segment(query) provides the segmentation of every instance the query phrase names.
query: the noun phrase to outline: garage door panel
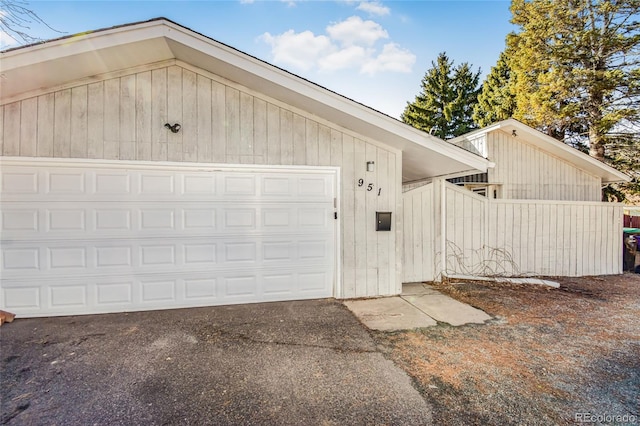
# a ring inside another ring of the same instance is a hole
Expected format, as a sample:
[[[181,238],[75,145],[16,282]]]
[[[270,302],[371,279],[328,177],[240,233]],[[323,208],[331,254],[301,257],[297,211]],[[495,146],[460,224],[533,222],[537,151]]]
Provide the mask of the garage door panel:
[[[225,176],[230,173],[221,171],[198,172],[177,170],[157,171],[115,170],[101,170],[97,167],[81,168],[71,168],[57,167],[55,173],[42,168],[20,166],[20,171],[4,170],[0,173],[0,193],[6,201],[34,200],[30,195],[37,194],[40,201],[74,200],[83,201],[115,200],[122,201],[148,201],[181,200],[185,201],[230,200],[252,200],[259,196],[270,201],[283,200],[308,201],[333,201],[335,178],[330,174],[313,173],[269,172],[245,173],[233,172],[233,176]]]
[[[87,255],[88,248],[79,246],[63,246],[59,247],[50,247],[46,248],[48,267],[52,270],[84,270],[87,266]]]
[[[182,194],[186,195],[209,196],[215,195],[217,192],[216,176],[211,174],[207,175],[189,174],[184,174],[182,180]]]
[[[13,195],[18,196],[22,195],[37,194],[39,191],[39,175],[37,170],[33,169],[27,169],[20,171],[10,171],[4,170],[0,175],[1,182],[0,186],[2,198]]]
[[[213,231],[217,229],[217,214],[215,208],[211,207],[209,208],[205,208],[201,207],[191,207],[183,208],[181,213],[182,221],[182,227],[184,230]]]
[[[80,283],[77,285],[57,285],[49,287],[49,299],[51,308],[56,309],[70,309],[78,308],[82,309],[88,305],[87,292],[88,290],[86,285]]]
[[[131,305],[133,301],[133,288],[134,286],[133,281],[118,281],[114,282],[105,282],[96,284],[96,305],[101,306],[107,306],[115,304],[121,304],[125,306]]]
[[[19,314],[22,312],[36,312],[40,310],[41,304],[40,296],[41,288],[33,285],[27,286],[23,285],[15,287],[9,287],[3,284],[2,295],[5,307],[15,313]]]
[[[111,171],[107,172],[95,172],[93,183],[93,194],[111,195],[130,196],[132,192],[131,180],[132,176],[125,172],[118,172]]]
[[[25,270],[38,271],[42,262],[40,259],[40,247],[27,245],[22,247],[8,248],[3,244],[2,253],[2,266],[3,274],[17,273],[22,274]]]
[[[164,170],[145,165],[138,168],[130,164],[126,169],[77,164],[72,167],[50,166],[7,166],[4,162],[0,173],[2,197],[0,207],[1,253],[0,306],[24,316],[38,316],[112,312],[326,297],[333,295],[335,267],[335,222],[333,218],[336,170],[310,171],[273,170],[257,172],[217,169],[205,170],[177,167]]]
[[[26,232],[36,232],[39,228],[39,213],[37,209],[24,206],[24,207],[2,212],[0,216],[0,229],[3,232],[10,232],[14,231],[22,234]]]
[[[292,177],[282,176],[274,177],[267,176],[262,179],[262,194],[267,197],[275,197],[279,196],[283,197],[290,198],[296,194],[293,193],[293,189],[295,184],[295,179]]]
[[[273,274],[265,274],[264,279],[264,294],[273,297],[277,297],[283,295],[290,295],[296,290],[296,283],[294,274],[290,273],[286,274],[282,273],[277,273]]]
[[[242,196],[257,196],[256,185],[256,176],[252,175],[244,174],[243,175],[225,176],[223,178],[223,195],[227,197]]]
[[[55,196],[60,195],[70,195],[68,194],[82,195],[86,195],[86,186],[87,174],[80,171],[67,171],[65,172],[46,172],[44,175],[46,186],[45,190],[47,193]]]
[[[217,288],[218,286],[216,278],[204,278],[200,279],[184,279],[184,297],[186,301],[194,300],[198,300],[202,303],[213,301],[217,298]]]
[[[81,208],[58,208],[54,209],[44,209],[46,231],[58,232],[79,231],[83,232],[87,230],[87,216],[85,210]]]
[[[154,304],[159,301],[172,302],[176,301],[176,280],[169,280],[165,278],[157,278],[153,279],[145,279],[140,282],[140,299],[143,304],[153,303]]]
[[[62,281],[53,279],[41,281],[38,286],[31,285],[25,286],[23,282],[3,281],[2,292],[3,308],[22,316],[68,315],[192,307],[269,301],[327,297],[331,284],[331,279],[321,266],[297,272],[268,268],[262,270],[201,272],[186,278],[181,274],[161,274],[139,275],[134,278],[125,276],[117,277],[89,277]]]
[[[303,272],[298,275],[298,280],[300,288],[300,293],[303,294],[308,293],[313,294],[317,294],[322,292],[326,290],[327,276],[326,272]]]
[[[251,234],[211,237],[204,236],[185,238],[124,239],[120,238],[89,240],[54,240],[39,242],[5,242],[1,249],[3,278],[27,280],[49,277],[64,277],[70,273],[79,274],[83,276],[128,273],[134,274],[152,272],[162,273],[176,271],[185,273],[213,268],[233,270],[237,268],[260,268],[266,266],[286,266],[331,265],[333,261],[333,238],[331,234],[319,235],[310,238],[307,234],[286,236],[278,235],[267,236]]]
[[[166,203],[150,203],[118,207],[106,202],[68,208],[69,203],[37,203],[36,207],[23,202],[3,203],[0,228],[6,239],[11,241],[32,239],[36,240],[51,239],[126,238],[133,234],[146,237],[203,236],[207,235],[213,237],[222,235],[243,234],[249,232],[257,234],[306,233],[310,230],[332,232],[333,220],[333,207],[316,203],[290,207],[266,205],[247,205],[240,207],[220,207],[218,202],[202,203],[171,208],[167,207]]]

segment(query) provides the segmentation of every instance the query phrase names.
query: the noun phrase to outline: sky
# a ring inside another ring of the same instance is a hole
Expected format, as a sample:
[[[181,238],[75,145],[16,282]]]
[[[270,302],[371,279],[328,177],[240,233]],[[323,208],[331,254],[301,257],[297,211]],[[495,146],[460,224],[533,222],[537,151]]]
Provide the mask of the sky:
[[[455,64],[469,62],[474,70],[481,69],[483,76],[487,74],[504,48],[506,35],[516,28],[510,24],[509,1],[477,1],[439,0],[391,1],[315,0],[159,1],[25,1],[29,8],[60,34],[36,23],[30,24],[29,33],[36,38],[47,39],[159,17],[165,17],[191,29],[286,70],[398,119],[406,106],[419,92],[422,78],[440,52],[444,51]],[[0,33],[2,48],[12,47],[16,42]]]

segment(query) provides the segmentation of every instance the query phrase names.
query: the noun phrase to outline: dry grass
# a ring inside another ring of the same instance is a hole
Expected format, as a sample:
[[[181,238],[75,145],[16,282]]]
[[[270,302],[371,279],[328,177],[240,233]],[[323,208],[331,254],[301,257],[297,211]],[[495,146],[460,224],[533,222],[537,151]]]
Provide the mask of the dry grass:
[[[572,424],[576,412],[599,414],[640,416],[640,275],[626,274],[621,276],[560,279],[561,289],[481,282],[476,283],[450,282],[435,285],[439,290],[461,301],[483,310],[496,318],[488,324],[459,327],[441,326],[394,334],[378,333],[376,337],[392,359],[412,376],[417,386],[434,406],[434,420],[440,424]]]

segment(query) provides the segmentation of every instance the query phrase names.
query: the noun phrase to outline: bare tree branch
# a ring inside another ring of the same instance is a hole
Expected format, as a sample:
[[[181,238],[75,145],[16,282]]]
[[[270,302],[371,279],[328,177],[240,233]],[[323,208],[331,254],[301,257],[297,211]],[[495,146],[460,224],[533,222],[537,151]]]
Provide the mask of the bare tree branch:
[[[21,0],[0,0],[0,32],[4,33],[14,40],[19,44],[29,44],[43,40],[32,35],[34,30],[31,26],[38,25],[43,25],[51,30],[62,34],[62,32],[53,28],[35,13],[29,6],[28,2]]]

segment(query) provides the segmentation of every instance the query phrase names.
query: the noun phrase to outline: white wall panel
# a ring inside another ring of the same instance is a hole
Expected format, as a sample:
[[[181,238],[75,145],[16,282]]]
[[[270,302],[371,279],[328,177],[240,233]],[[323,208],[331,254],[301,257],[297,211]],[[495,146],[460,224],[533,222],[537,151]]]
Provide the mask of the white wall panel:
[[[500,184],[501,198],[508,199],[530,199],[572,201],[601,201],[601,179],[589,174],[570,163],[537,148],[527,142],[526,137],[520,136],[515,137],[500,130],[496,130],[486,135],[486,148],[484,138],[471,141],[476,148],[487,151],[488,159],[496,163],[495,167],[488,170],[488,182]]]

